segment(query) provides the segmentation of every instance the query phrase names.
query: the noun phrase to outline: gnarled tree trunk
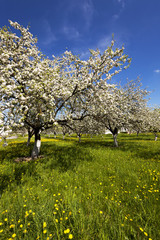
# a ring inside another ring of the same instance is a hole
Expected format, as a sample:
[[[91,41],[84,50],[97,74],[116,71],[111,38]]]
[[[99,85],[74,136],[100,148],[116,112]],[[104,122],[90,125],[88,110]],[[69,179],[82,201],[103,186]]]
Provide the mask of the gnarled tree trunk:
[[[118,143],[117,139],[118,133],[118,128],[115,127],[115,128],[112,132],[113,137],[114,141],[114,146],[117,147],[118,147]]]
[[[31,156],[33,160],[36,156],[36,159],[38,157],[40,152],[41,142],[40,129],[35,129],[34,132],[35,137],[35,141]]]
[[[28,129],[28,135],[27,146],[29,146],[30,142],[31,139],[34,134],[34,130],[31,130],[29,127]]]

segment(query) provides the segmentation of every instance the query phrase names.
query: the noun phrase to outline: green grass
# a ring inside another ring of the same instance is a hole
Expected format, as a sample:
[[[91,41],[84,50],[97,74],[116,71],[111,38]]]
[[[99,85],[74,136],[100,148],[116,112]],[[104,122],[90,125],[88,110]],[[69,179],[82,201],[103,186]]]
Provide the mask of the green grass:
[[[5,149],[0,142],[0,239],[32,240],[41,239],[65,240],[69,239],[82,240],[128,240],[133,239],[137,240],[146,239],[160,240],[160,198],[159,194],[160,182],[160,141],[155,142],[153,134],[140,134],[138,138],[136,135],[119,134],[118,138],[119,142],[119,148],[114,148],[111,135],[93,137],[83,136],[81,144],[76,137],[67,137],[64,141],[61,135],[55,139],[47,136],[42,136],[42,141],[41,154],[43,157],[33,161],[16,163],[14,160],[18,157],[29,156],[33,145],[32,141],[30,147],[26,148],[26,138],[21,138],[8,140],[9,144]]]

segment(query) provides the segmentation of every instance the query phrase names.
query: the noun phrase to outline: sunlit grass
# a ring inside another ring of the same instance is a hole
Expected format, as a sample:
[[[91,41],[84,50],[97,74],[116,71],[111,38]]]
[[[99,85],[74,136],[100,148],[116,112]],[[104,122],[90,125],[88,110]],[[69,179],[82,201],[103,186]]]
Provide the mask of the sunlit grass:
[[[33,141],[27,149],[26,142],[26,138],[21,138],[9,140],[9,145],[4,148],[0,145],[0,239],[26,239],[30,240],[35,239],[57,239],[61,240],[72,239],[82,240],[91,239],[99,240],[144,239],[160,239],[160,228],[159,224],[160,214],[160,201],[159,197],[160,177],[160,144],[159,140],[155,143],[153,135],[149,134],[131,135],[121,134],[119,137],[119,148],[114,148],[111,135],[90,137],[84,136],[80,144],[75,136],[71,137],[67,136],[63,141],[62,136],[54,137],[43,136],[41,153],[42,157],[36,160],[28,162],[14,162],[15,158],[29,156],[33,146]]]

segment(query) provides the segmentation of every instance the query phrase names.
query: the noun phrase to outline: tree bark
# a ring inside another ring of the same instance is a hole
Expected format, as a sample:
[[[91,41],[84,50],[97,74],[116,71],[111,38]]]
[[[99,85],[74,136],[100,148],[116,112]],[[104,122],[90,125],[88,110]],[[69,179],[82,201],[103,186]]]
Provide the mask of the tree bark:
[[[154,133],[155,137],[155,141],[157,141],[157,137],[158,139],[157,133]]]
[[[81,135],[78,135],[79,140],[79,144],[81,141]]]
[[[36,159],[38,157],[40,152],[41,142],[40,130],[39,129],[35,129],[34,131],[35,137],[35,141],[31,156],[33,160],[36,156]]]
[[[114,141],[114,146],[117,147],[118,147],[118,143],[117,139],[118,133],[118,128],[115,128],[113,132],[112,133]]]
[[[34,134],[34,133],[33,129],[32,132],[29,127],[28,130],[28,135],[27,146],[29,146],[30,142],[31,139]]]

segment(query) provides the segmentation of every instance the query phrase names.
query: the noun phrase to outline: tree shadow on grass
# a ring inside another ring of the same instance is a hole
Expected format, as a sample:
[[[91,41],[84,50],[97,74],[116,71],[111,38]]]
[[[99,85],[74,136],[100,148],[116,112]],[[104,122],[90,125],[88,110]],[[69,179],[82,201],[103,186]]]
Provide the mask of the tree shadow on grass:
[[[93,161],[93,157],[91,156],[89,151],[88,149],[83,147],[84,146],[76,142],[75,142],[70,146],[62,146],[55,144],[45,143],[47,144],[43,145],[41,151],[45,158],[40,160],[40,162],[44,164],[44,168],[54,169],[58,169],[60,172],[64,172],[70,170],[74,171],[78,165],[79,164],[84,161]]]
[[[120,150],[124,151],[125,152],[131,152],[132,156],[137,158],[141,158],[143,160],[153,161],[157,162],[160,161],[160,149],[157,143],[157,146],[154,146],[154,144],[152,148],[152,145],[153,141],[149,143],[145,144],[142,144],[141,141],[137,142],[133,141],[122,141],[124,142],[120,142]]]
[[[16,185],[25,184],[25,182],[21,183],[21,179],[27,177],[32,177],[36,181],[41,178],[41,171],[44,170],[47,174],[54,169],[56,169],[60,172],[65,172],[69,170],[76,171],[76,167],[83,161],[92,161],[93,159],[90,154],[88,150],[83,148],[82,146],[76,143],[70,146],[62,146],[52,142],[46,142],[42,144],[41,153],[43,157],[26,162],[16,162],[17,157],[22,157],[29,156],[33,145],[31,142],[29,149],[26,145],[26,143],[8,144],[10,145],[0,151],[0,162],[7,168],[0,174],[0,196],[4,190],[9,187],[14,189]],[[37,169],[40,168],[40,171]]]

